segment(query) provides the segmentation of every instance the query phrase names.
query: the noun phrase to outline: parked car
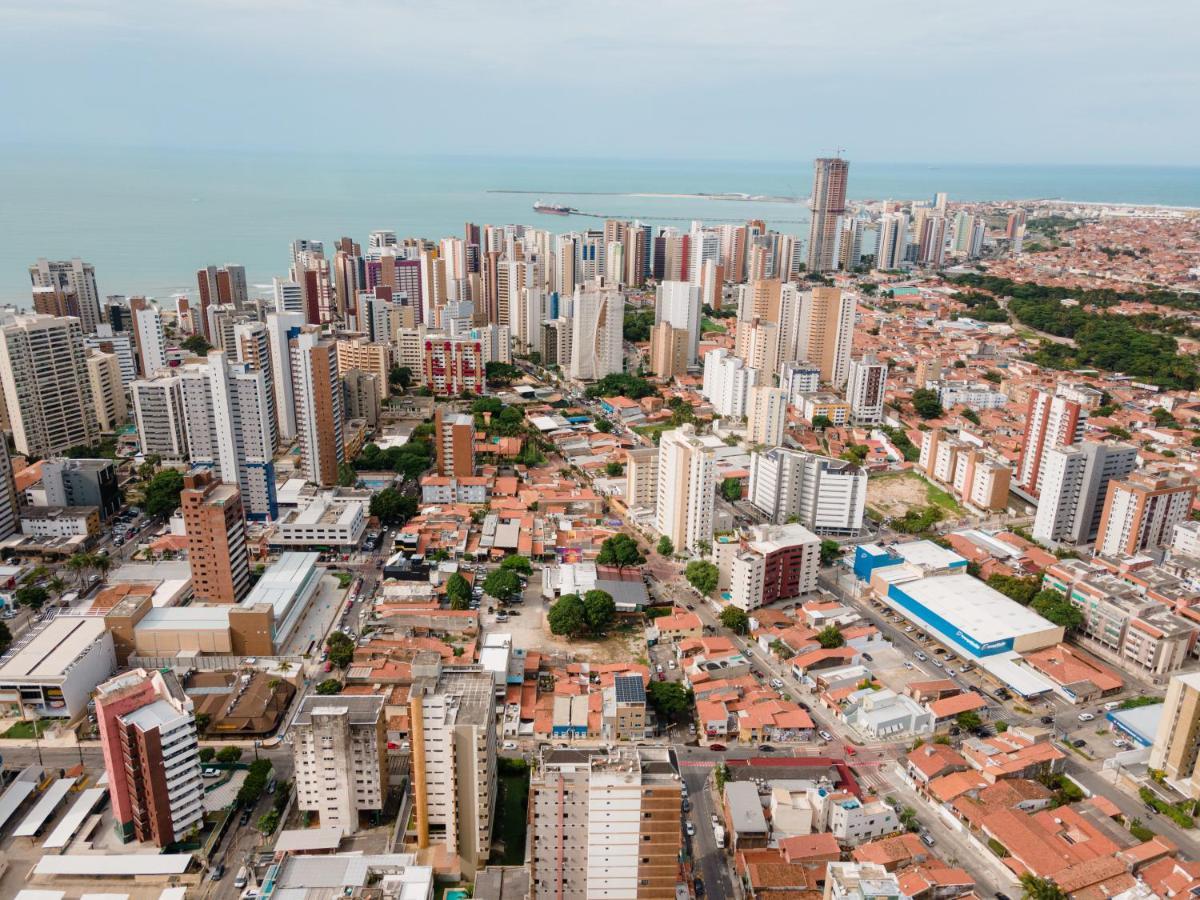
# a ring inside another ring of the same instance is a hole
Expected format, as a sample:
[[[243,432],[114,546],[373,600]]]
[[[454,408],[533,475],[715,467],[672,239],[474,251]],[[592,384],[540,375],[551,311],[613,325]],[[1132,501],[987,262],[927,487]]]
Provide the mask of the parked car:
[[[1041,724],[1048,725],[1053,725],[1055,721],[1053,716],[1046,715],[1041,717],[1040,720]]]
[[[1078,720],[1082,722],[1089,722],[1094,720],[1095,718],[1094,714],[1087,712],[1083,712],[1078,715]]]
[[[718,743],[714,743],[709,745],[709,749],[718,752],[723,752],[727,749],[725,745]]]
[[[1077,748],[1082,748],[1087,746],[1087,742],[1082,739],[1078,739],[1074,741],[1073,746]]]
[[[920,835],[920,840],[929,847],[935,846],[936,842],[935,838],[927,831],[923,831]]]
[[[214,767],[205,767],[202,771],[202,778],[219,778],[222,771]]]
[[[783,688],[784,683],[781,679],[777,678],[773,678],[770,683],[772,688],[779,689]]]
[[[222,863],[213,868],[210,874],[210,880],[215,882],[222,879],[226,870],[226,866]]]
[[[690,836],[694,836],[696,832],[695,827],[690,821],[685,823],[686,833]]]
[[[833,736],[829,732],[825,730],[819,730],[818,734],[823,740],[828,742],[833,740]]]
[[[763,744],[758,747],[758,751],[765,753],[770,753],[774,752],[775,748],[768,744]]]
[[[844,745],[844,751],[846,755],[852,757],[856,756],[857,752],[855,748],[849,744]]]
[[[862,659],[868,662],[873,662],[873,657],[868,653],[864,653],[860,655],[862,656]]]
[[[514,742],[509,741],[504,743],[502,747],[503,750],[508,751],[516,750],[518,745]]]

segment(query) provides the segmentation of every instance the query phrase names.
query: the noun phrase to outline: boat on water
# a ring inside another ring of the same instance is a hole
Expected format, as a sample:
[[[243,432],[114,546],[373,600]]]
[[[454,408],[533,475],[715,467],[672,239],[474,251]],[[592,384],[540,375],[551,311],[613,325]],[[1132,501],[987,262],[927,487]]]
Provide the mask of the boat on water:
[[[575,211],[569,206],[547,203],[539,199],[533,205],[533,210],[540,213],[556,215],[568,215]]]

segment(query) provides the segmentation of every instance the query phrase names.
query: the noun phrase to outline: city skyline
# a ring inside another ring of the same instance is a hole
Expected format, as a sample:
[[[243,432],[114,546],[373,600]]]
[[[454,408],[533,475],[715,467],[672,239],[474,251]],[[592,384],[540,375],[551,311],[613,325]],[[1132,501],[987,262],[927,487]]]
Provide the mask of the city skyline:
[[[697,104],[680,103],[689,83],[707,83],[704,101],[721,114],[719,127],[692,143],[671,139],[655,158],[778,158],[778,145],[801,148],[800,155],[831,155],[838,144],[856,158],[904,161],[1053,162],[1193,164],[1197,124],[1178,114],[1189,102],[1198,76],[1187,39],[1200,23],[1200,9],[1162,1],[1139,4],[1069,2],[1050,8],[1027,1],[993,8],[926,3],[916,9],[871,1],[846,10],[794,6],[611,2],[584,20],[542,3],[516,9],[473,4],[450,24],[431,11],[371,1],[336,15],[314,3],[255,3],[197,2],[164,8],[138,0],[54,7],[14,0],[0,9],[0,23],[9,38],[0,71],[9,81],[36,69],[38,90],[10,94],[0,107],[10,126],[7,141],[51,145],[269,149],[286,135],[289,148],[345,151],[365,143],[357,132],[296,128],[294,98],[300,88],[310,108],[334,108],[345,122],[366,117],[376,108],[378,87],[393,87],[403,97],[473,96],[499,76],[542,100],[536,103],[481,103],[469,108],[475,152],[573,157],[596,149],[590,130],[548,128],[543,109],[561,107],[596,121],[620,120],[605,138],[603,157],[643,157],[660,136],[695,128]],[[372,115],[371,144],[414,152],[462,152],[458,128],[415,128]],[[748,90],[738,77],[749,66],[781,91]],[[790,82],[807,115],[778,116]],[[868,117],[854,98],[877,98],[890,83],[896,103],[874,103]],[[51,38],[60,50],[60,65],[41,67],[40,49]],[[1054,76],[1082,70],[1088,78],[1072,78],[1070,94],[1054,88]],[[45,105],[71,106],[75,114],[57,120],[40,114]],[[751,142],[746,134],[772,124],[771,139]]]

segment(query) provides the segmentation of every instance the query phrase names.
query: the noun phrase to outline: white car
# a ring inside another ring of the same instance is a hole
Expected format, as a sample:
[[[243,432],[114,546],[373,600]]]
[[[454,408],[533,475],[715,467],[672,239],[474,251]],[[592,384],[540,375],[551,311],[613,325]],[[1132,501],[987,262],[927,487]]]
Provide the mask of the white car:
[[[929,658],[922,652],[918,651],[913,655],[916,659],[923,662]]]
[[[1089,722],[1094,720],[1095,716],[1091,713],[1087,712],[1083,712],[1078,715],[1078,720],[1082,722]]]
[[[784,687],[784,683],[781,679],[777,678],[773,678],[770,683],[772,687],[778,690]]]
[[[517,743],[509,741],[511,742],[506,742],[502,745],[502,749],[506,751],[511,751],[517,749]]]
[[[832,741],[833,737],[830,733],[824,730],[820,730],[818,733],[821,738],[825,741]]]
[[[694,826],[690,821],[686,823],[686,831],[689,836],[695,836],[696,831]]]
[[[712,814],[710,818],[711,818],[711,822],[714,826],[720,824],[720,819],[716,814]]]

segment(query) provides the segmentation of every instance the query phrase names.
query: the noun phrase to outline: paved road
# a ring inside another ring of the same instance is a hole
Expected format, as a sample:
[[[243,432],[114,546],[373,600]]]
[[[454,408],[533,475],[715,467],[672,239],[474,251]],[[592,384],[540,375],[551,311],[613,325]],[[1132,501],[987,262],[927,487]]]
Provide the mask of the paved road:
[[[1200,842],[1194,833],[1181,829],[1165,816],[1151,811],[1139,800],[1120,790],[1105,775],[1097,773],[1075,758],[1068,757],[1066,773],[1091,793],[1101,795],[1112,801],[1127,819],[1140,818],[1144,825],[1156,833],[1164,835],[1179,846],[1185,856],[1193,859],[1200,858]]]
[[[723,848],[717,847],[710,817],[716,813],[714,794],[709,785],[710,768],[697,768],[681,767],[681,774],[688,789],[691,806],[690,815],[684,814],[693,823],[696,833],[691,839],[685,835],[685,841],[692,855],[694,871],[703,879],[706,895],[713,898],[734,898],[732,881],[730,876],[731,864]]]

